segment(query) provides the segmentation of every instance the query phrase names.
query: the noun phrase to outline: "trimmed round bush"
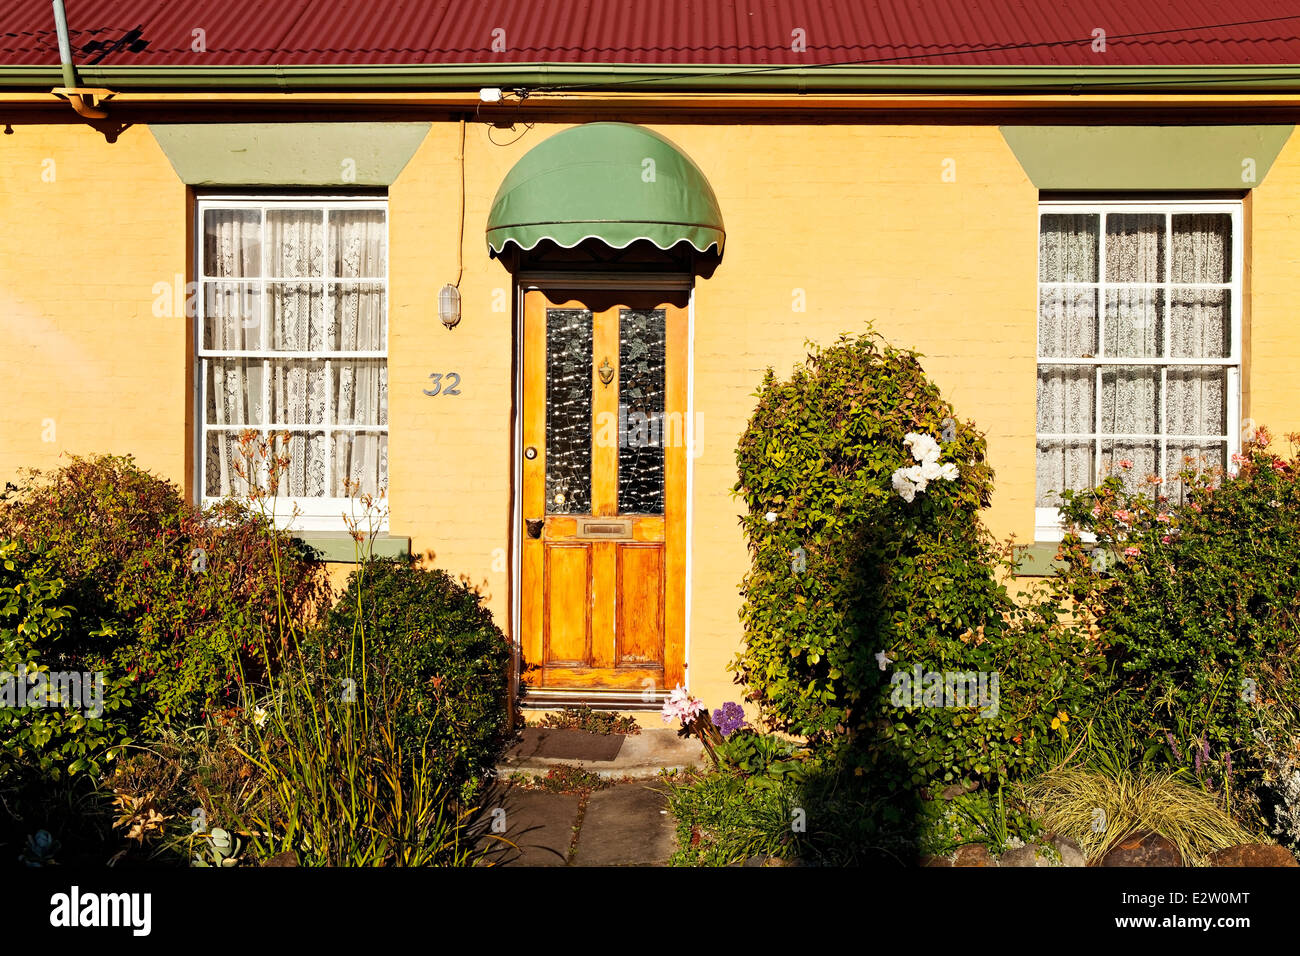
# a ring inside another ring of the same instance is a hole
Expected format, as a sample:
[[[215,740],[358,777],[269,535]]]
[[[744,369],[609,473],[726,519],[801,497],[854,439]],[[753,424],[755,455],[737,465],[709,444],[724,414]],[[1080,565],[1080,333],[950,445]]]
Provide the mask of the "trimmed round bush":
[[[400,694],[395,725],[410,749],[424,748],[440,767],[440,778],[469,798],[482,775],[494,765],[509,725],[508,675],[510,644],[475,591],[440,569],[422,569],[409,560],[379,559],[364,564],[350,576],[346,589],[334,605],[321,638],[323,652],[340,678],[349,673],[375,674],[382,683]],[[344,660],[355,648],[367,656],[363,672],[359,661]]]

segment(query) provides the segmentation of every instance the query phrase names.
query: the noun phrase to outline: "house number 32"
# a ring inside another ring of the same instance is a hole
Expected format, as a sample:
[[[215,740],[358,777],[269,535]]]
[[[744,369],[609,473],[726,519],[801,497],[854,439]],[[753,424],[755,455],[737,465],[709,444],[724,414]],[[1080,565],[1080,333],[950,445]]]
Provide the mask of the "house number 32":
[[[424,394],[431,396],[443,395],[450,396],[460,395],[459,386],[461,379],[458,373],[450,372],[446,373],[431,373],[429,377],[433,384],[432,389],[423,389]],[[444,376],[446,380],[445,387],[443,382]]]

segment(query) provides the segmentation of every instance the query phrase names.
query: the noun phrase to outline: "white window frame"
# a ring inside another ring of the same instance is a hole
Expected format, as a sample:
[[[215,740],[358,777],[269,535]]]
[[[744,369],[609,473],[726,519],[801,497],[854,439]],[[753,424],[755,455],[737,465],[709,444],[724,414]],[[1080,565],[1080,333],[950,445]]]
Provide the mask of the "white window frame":
[[[1160,442],[1159,466],[1161,478],[1170,479],[1165,473],[1168,439],[1225,441],[1225,457],[1231,469],[1232,456],[1241,450],[1242,288],[1244,260],[1243,203],[1239,200],[1195,200],[1089,201],[1043,200],[1038,207],[1040,244],[1043,215],[1059,214],[1096,214],[1100,217],[1097,282],[1037,282],[1036,315],[1036,370],[1051,365],[1096,366],[1093,428],[1095,481],[1101,481],[1101,375],[1104,368],[1150,366],[1161,369],[1161,433],[1157,435],[1104,435],[1104,439],[1142,439]],[[1232,224],[1231,281],[1227,283],[1175,283],[1181,286],[1229,290],[1231,337],[1230,355],[1223,358],[1170,358],[1170,292],[1172,285],[1172,216],[1189,213],[1230,214]],[[1039,355],[1037,339],[1043,290],[1085,286],[1096,288],[1098,297],[1098,350],[1105,353],[1106,294],[1111,287],[1143,287],[1163,289],[1165,322],[1163,356],[1150,358],[1104,357],[1090,359]],[[1167,390],[1166,369],[1178,366],[1223,366],[1226,370],[1226,435],[1171,435],[1167,430],[1166,408]],[[1109,214],[1161,214],[1165,216],[1165,275],[1160,283],[1118,283],[1106,281],[1105,264],[1106,218]],[[1047,542],[1061,540],[1065,529],[1060,509],[1035,507],[1035,540]],[[1088,438],[1088,434],[1039,433],[1035,426],[1035,500],[1040,492],[1037,486],[1037,442],[1044,438]],[[1036,275],[1041,276],[1041,261]]]
[[[207,435],[214,431],[241,432],[250,428],[264,435],[281,432],[324,432],[327,436],[337,431],[390,433],[390,425],[341,425],[334,422],[332,359],[376,359],[388,364],[389,328],[389,276],[391,252],[387,197],[338,194],[284,195],[243,192],[203,194],[197,197],[195,220],[194,368],[195,434],[195,485],[200,506],[205,509],[223,499],[207,495]],[[203,287],[206,282],[245,282],[257,291],[263,310],[267,305],[266,284],[277,282],[321,281],[325,288],[325,309],[330,309],[332,286],[357,283],[382,286],[384,299],[383,351],[270,350],[268,341],[269,323],[262,321],[262,349],[256,351],[206,349],[204,331],[206,300]],[[248,426],[214,426],[207,423],[206,391],[208,380],[208,359],[263,357],[263,411],[270,410],[271,364],[277,360],[324,360],[326,364],[327,414],[332,419],[322,423]],[[263,236],[260,276],[236,281],[227,276],[207,276],[204,271],[204,234],[205,212],[216,209],[259,209],[262,213]],[[324,228],[324,273],[320,278],[268,276],[269,247],[265,239],[266,210],[301,209],[320,211]],[[384,211],[384,268],[382,277],[335,278],[328,275],[330,261],[328,213],[339,209]],[[299,497],[277,496],[274,501],[276,527],[296,531],[347,531],[346,515],[357,518],[363,531],[371,530],[358,499],[351,497]],[[374,532],[388,531],[386,497]],[[326,451],[327,488],[333,487],[333,455]]]

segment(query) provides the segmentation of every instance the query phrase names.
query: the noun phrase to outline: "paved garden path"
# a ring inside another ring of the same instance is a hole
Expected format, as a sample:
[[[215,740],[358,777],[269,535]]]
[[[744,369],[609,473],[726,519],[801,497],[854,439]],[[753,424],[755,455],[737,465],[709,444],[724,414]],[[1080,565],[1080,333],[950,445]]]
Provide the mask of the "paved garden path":
[[[674,824],[666,810],[663,785],[639,781],[615,785],[589,794],[553,793],[506,785],[498,787],[485,804],[487,826],[482,831],[479,844],[486,852],[485,863],[516,866],[664,866],[675,849]],[[502,833],[490,835],[493,821]]]
[[[666,786],[659,776],[660,769],[699,766],[704,762],[699,744],[677,737],[673,731],[653,729],[625,737],[528,728],[498,767],[498,780],[482,801],[475,834],[488,864],[520,866],[664,866],[675,849],[674,822],[666,807]],[[593,791],[557,793],[522,785],[520,781],[544,781],[548,773],[578,770],[600,777],[610,785]]]

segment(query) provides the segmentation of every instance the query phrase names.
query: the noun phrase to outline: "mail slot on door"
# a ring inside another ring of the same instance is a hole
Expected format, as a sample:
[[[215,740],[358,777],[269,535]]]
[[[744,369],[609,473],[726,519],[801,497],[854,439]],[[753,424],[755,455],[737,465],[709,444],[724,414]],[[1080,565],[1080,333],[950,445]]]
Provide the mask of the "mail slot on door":
[[[577,539],[599,539],[630,540],[633,536],[631,519],[590,518],[579,517],[577,521]]]

